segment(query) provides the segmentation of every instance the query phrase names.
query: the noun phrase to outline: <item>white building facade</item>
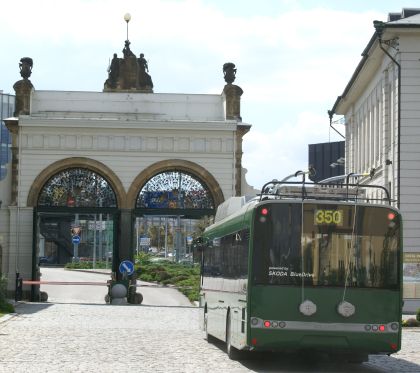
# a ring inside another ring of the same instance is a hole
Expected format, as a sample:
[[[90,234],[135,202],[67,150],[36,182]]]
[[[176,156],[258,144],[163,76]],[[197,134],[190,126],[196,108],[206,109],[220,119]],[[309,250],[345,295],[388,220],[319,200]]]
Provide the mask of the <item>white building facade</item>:
[[[362,59],[343,93],[337,100],[331,112],[345,116],[346,148],[345,165],[346,173],[373,173],[373,177],[366,177],[359,182],[383,185],[389,190],[394,205],[400,208],[403,217],[404,285],[405,311],[413,311],[420,306],[420,9],[403,9],[402,13],[390,13],[388,22],[374,22],[375,32],[362,54]]]
[[[23,79],[15,84],[16,96],[16,115],[4,121],[12,135],[12,171],[4,190],[8,192],[0,211],[1,231],[3,255],[1,272],[8,277],[10,294],[14,292],[16,272],[24,279],[39,279],[38,260],[46,250],[45,243],[49,238],[48,231],[40,229],[40,219],[52,214],[73,215],[100,213],[101,218],[106,214],[114,216],[114,256],[113,271],[120,261],[131,258],[136,244],[133,240],[134,218],[140,210],[140,194],[150,180],[166,172],[181,172],[202,187],[211,203],[202,211],[211,213],[218,205],[231,196],[256,193],[245,181],[245,171],[242,167],[242,138],[249,130],[251,126],[242,122],[239,103],[242,90],[229,82],[220,95],[196,94],[173,94],[153,93],[149,84],[146,90],[127,87],[119,88],[115,82],[108,83],[108,88],[101,92],[37,91],[21,72]],[[67,170],[88,170],[109,186],[115,201],[107,207],[102,200],[97,207],[79,204],[83,187],[72,196],[62,188],[66,185],[65,175]],[[41,218],[39,212],[41,195],[54,183],[62,183],[61,187],[53,189],[56,201],[44,208]],[[182,212],[180,208],[167,209],[161,214],[187,214],[198,207],[194,206]],[[24,296],[36,299],[29,286],[23,287]],[[60,204],[57,193],[68,194],[66,203]],[[64,246],[67,234],[56,229]],[[136,60],[127,54],[122,62],[130,61],[136,67]],[[64,225],[69,236],[74,226]],[[66,244],[70,251],[74,245],[74,241]],[[57,247],[59,240],[50,239]]]
[[[5,246],[5,236],[3,233],[9,228],[6,224],[6,220],[3,216],[3,212],[2,207],[10,205],[11,191],[11,166],[10,135],[3,121],[3,119],[7,118],[13,115],[14,109],[14,101],[15,97],[9,94],[5,94],[0,90],[0,275],[2,271],[3,246]]]

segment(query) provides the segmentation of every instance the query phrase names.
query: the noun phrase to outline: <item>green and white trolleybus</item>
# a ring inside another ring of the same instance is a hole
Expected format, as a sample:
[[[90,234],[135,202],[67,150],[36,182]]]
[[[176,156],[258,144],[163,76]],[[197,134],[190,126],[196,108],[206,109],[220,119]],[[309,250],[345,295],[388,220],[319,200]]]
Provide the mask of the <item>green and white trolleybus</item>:
[[[393,354],[401,348],[402,276],[402,220],[399,211],[393,207],[387,190],[380,186],[358,184],[357,179],[362,175],[350,174],[338,183],[335,179],[315,184],[305,182],[305,172],[298,171],[294,176],[303,175],[302,181],[272,181],[264,185],[260,195],[248,201],[243,197],[233,197],[219,207],[214,224],[206,228],[201,238],[202,270],[200,292],[201,326],[209,340],[216,338],[226,342],[228,355],[233,359],[241,358],[243,351],[279,351],[283,352],[318,351],[360,362],[366,360],[368,354]]]

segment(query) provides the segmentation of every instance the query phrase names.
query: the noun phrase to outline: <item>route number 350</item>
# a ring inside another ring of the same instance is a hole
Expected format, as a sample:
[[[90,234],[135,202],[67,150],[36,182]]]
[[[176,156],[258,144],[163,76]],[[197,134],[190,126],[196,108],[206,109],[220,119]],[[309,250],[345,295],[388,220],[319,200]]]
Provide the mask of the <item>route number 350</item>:
[[[321,209],[323,210],[316,210],[315,213],[315,224],[318,225],[326,225],[331,224],[341,226],[343,223],[343,211],[341,210],[327,210]]]

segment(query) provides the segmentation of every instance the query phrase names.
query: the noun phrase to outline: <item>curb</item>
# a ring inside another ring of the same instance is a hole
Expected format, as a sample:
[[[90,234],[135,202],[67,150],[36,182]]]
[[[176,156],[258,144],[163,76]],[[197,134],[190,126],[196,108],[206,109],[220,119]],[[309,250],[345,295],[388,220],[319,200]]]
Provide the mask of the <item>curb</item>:
[[[11,314],[7,314],[1,317],[0,318],[0,324],[3,323],[4,323],[17,316],[19,314],[15,313],[9,313]]]
[[[99,274],[110,275],[111,277],[112,272],[111,270],[101,269],[96,270],[94,269],[74,269],[68,268],[64,270],[80,272],[91,273],[95,273]]]

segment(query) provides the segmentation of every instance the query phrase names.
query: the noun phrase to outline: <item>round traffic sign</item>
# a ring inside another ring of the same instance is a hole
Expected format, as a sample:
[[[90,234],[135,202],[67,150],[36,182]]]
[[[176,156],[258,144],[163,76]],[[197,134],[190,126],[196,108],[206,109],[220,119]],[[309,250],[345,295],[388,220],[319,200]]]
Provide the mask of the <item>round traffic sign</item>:
[[[131,275],[134,271],[134,265],[131,261],[127,260],[125,260],[120,263],[119,268],[120,273],[122,274],[126,273],[127,275]]]
[[[81,239],[80,240],[80,236],[76,235],[74,236],[72,236],[72,240],[73,244],[79,244]]]

